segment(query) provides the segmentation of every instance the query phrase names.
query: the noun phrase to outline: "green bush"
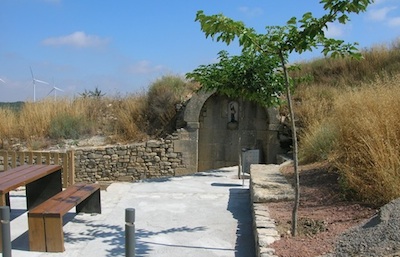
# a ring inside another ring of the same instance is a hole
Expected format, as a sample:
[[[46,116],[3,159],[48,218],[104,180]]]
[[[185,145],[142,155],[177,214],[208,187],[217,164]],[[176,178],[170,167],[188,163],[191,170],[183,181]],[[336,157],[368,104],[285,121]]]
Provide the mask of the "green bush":
[[[327,160],[329,155],[333,148],[334,144],[337,139],[337,135],[338,135],[336,126],[326,121],[325,122],[319,123],[308,128],[309,130],[306,134],[305,132],[302,139],[301,139],[299,155],[300,162],[305,163],[323,161]]]
[[[49,133],[50,139],[79,139],[83,135],[88,133],[91,129],[88,123],[85,119],[79,116],[74,116],[67,114],[61,114],[52,119],[50,123]]]

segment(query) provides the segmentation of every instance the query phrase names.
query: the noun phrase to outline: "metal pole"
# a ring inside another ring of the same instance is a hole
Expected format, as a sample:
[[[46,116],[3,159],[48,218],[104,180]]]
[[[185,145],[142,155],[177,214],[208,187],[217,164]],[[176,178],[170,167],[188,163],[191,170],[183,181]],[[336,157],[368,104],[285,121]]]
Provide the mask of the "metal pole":
[[[125,249],[126,257],[135,257],[135,209],[133,208],[126,208],[125,211]]]
[[[11,242],[10,221],[10,210],[9,206],[0,206],[0,214],[1,230],[1,234],[2,254],[3,257],[11,257]]]

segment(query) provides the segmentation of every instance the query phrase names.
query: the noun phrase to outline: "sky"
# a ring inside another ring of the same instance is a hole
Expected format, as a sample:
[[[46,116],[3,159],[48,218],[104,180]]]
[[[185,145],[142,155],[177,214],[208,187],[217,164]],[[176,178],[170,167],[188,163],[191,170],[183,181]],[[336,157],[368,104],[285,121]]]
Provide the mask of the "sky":
[[[152,83],[166,75],[183,76],[201,65],[216,62],[219,51],[226,50],[231,54],[240,54],[240,49],[235,43],[229,46],[206,37],[195,20],[196,12],[202,10],[208,15],[221,13],[230,18],[240,21],[262,33],[266,26],[283,25],[292,17],[300,17],[308,11],[319,17],[324,13],[319,0],[213,0],[121,0],[117,1],[81,0],[0,0],[0,102],[29,101],[37,101],[51,97],[79,97],[80,93],[97,88],[108,96],[122,97],[147,90]],[[349,43],[358,42],[361,49],[392,43],[400,38],[400,0],[377,0],[363,13],[351,16],[351,20],[347,25],[330,24],[326,32],[327,36],[344,40]],[[290,56],[290,62],[306,61],[323,56],[317,50],[313,52]],[[34,90],[31,70],[36,81]]]

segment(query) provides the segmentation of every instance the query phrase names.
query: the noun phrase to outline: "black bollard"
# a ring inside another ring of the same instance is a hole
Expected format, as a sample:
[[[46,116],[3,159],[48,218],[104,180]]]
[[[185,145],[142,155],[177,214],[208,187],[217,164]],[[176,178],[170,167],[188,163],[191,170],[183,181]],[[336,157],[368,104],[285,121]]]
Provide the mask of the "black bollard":
[[[126,257],[134,257],[135,255],[135,209],[133,208],[126,208],[125,211],[125,249]]]
[[[0,206],[0,212],[1,232],[0,239],[1,237],[2,255],[4,257],[11,257],[11,242],[10,221],[10,210],[9,206]]]

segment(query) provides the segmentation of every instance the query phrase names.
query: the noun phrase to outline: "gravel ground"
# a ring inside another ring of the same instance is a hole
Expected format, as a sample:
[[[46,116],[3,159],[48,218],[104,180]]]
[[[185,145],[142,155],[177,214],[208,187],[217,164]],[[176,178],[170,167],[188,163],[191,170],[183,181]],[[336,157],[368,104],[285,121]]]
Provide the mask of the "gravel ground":
[[[354,256],[372,257],[379,256],[400,256],[400,199],[397,199],[382,207],[378,213],[368,221],[365,223],[348,231],[340,236],[336,245],[334,254],[330,255],[331,256],[341,257]]]

